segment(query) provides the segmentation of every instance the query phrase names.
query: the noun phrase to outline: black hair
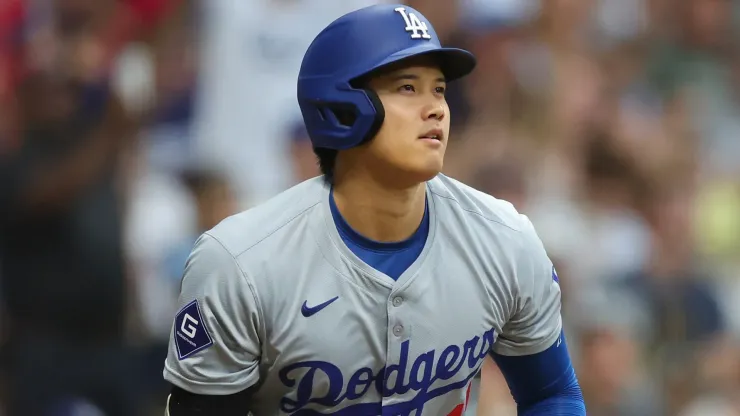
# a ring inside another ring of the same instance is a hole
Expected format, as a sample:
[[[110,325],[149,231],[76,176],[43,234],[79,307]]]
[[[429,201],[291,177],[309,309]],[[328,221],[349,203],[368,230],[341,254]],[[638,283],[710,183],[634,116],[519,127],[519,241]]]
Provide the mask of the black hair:
[[[326,183],[332,185],[334,181],[334,171],[338,154],[337,150],[326,148],[314,147],[313,150],[316,156],[320,171]]]

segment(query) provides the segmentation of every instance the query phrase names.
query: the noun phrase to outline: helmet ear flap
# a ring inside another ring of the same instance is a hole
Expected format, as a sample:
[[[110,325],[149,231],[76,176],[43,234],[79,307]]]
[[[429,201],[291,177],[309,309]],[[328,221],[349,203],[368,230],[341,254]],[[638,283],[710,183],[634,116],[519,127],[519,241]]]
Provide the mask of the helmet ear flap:
[[[354,105],[346,103],[325,103],[317,107],[322,121],[328,122],[336,126],[339,126],[347,128],[353,128],[358,116],[356,107]]]
[[[377,94],[373,91],[369,89],[365,89],[363,90],[368,97],[372,104],[375,109],[374,118],[370,127],[360,143],[361,144],[368,142],[374,138],[382,126],[385,117],[385,113],[383,105],[380,99]]]
[[[369,126],[365,132],[361,132],[360,138],[349,147],[353,147],[370,141],[377,133],[380,129],[383,123],[385,115],[384,108],[381,101],[378,96],[374,91],[367,89],[358,90],[365,94],[369,100],[372,107],[370,112],[364,112],[359,109],[356,104],[348,102],[324,102],[315,105],[321,122],[342,129],[350,130],[356,128],[362,128],[355,125],[360,118],[367,119],[371,118],[370,123],[361,123]]]

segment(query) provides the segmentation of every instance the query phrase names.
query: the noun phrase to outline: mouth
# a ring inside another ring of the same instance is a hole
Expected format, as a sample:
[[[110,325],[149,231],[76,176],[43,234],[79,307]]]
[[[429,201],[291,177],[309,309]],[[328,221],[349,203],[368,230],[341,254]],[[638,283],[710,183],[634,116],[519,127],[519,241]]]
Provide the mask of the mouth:
[[[432,129],[420,136],[419,135],[419,139],[425,139],[430,140],[443,141],[444,135],[442,130],[440,129]]]

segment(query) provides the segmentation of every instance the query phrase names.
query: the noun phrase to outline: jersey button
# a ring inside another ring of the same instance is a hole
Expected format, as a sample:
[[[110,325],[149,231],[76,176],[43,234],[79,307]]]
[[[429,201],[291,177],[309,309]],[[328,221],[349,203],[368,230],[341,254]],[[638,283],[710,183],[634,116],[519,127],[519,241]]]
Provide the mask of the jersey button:
[[[403,332],[403,326],[399,325],[395,325],[393,329],[393,332],[395,336],[401,336]]]
[[[403,302],[403,298],[399,296],[400,297],[397,297],[393,298],[392,302],[393,306],[397,307],[401,306]]]

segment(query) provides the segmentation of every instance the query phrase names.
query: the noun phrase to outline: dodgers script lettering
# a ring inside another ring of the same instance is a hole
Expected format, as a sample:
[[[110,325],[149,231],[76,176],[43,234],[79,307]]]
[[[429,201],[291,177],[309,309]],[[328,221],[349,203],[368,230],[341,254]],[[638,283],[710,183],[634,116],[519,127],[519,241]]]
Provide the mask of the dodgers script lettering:
[[[478,372],[483,360],[490,351],[495,341],[495,331],[491,329],[464,342],[462,346],[450,345],[443,349],[439,354],[437,350],[429,350],[415,357],[409,357],[410,341],[404,341],[401,345],[401,351],[397,363],[375,369],[365,367],[358,369],[346,377],[339,367],[329,362],[316,360],[297,362],[282,368],[279,372],[280,381],[295,392],[282,398],[279,406],[283,412],[295,414],[318,415],[323,414],[304,407],[311,404],[331,408],[337,407],[346,401],[353,401],[361,398],[372,389],[381,397],[406,394],[410,391],[415,393],[413,399],[392,405],[393,409],[383,408],[383,413],[398,414],[410,414],[415,411],[419,415],[428,401],[453,391],[464,389],[472,377]],[[377,415],[381,402],[351,404],[330,414],[336,415]],[[316,386],[317,380],[328,381],[328,385]],[[324,396],[316,396],[315,390],[325,391]]]

